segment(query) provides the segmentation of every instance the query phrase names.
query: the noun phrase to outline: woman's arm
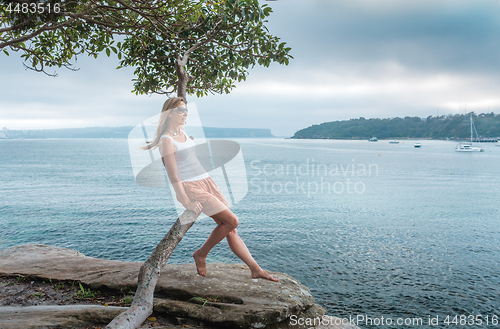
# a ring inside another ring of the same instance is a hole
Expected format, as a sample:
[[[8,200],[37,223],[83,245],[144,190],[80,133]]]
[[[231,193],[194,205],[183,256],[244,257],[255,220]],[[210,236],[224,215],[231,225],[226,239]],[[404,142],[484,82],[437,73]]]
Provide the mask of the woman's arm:
[[[167,172],[168,177],[174,188],[176,195],[177,200],[187,209],[197,213],[201,212],[202,208],[200,203],[196,201],[191,201],[185,192],[184,188],[179,177],[176,163],[175,158],[175,147],[172,140],[169,138],[164,138],[160,140],[159,146],[159,150],[162,157],[162,160]]]

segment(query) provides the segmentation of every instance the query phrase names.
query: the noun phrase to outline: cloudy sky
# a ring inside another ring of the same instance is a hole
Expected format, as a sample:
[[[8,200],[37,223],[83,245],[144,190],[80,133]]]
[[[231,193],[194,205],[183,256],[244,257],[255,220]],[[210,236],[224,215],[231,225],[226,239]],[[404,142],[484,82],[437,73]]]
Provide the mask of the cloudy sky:
[[[257,67],[252,70],[246,81],[241,83],[228,95],[213,95],[199,99],[190,96],[189,101],[196,103],[204,126],[217,127],[270,128],[275,136],[292,136],[298,129],[324,122],[362,117],[371,118],[437,115],[463,113],[467,111],[500,113],[500,0],[279,0],[266,2],[274,8],[268,26],[272,34],[279,36],[291,47],[294,58],[288,66],[272,64],[270,68]],[[165,95],[137,96],[131,93],[133,74],[132,68],[115,70],[119,60],[103,56],[98,59],[82,58],[77,62],[78,73],[58,68],[58,78],[24,70],[20,57],[13,55],[7,57],[1,54],[0,62],[0,128],[25,129],[135,125],[160,111]]]

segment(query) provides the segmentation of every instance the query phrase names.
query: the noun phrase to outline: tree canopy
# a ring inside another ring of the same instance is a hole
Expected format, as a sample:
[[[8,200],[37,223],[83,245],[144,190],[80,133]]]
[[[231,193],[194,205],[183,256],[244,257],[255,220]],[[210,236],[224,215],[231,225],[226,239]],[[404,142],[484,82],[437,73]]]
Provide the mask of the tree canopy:
[[[323,139],[367,139],[375,136],[378,138],[401,138],[466,139],[470,138],[470,127],[469,114],[465,115],[458,115],[453,115],[434,117],[430,116],[425,119],[418,117],[412,117],[384,119],[366,119],[362,117],[358,119],[353,119],[345,121],[326,122],[318,125],[314,125],[297,131],[292,138]],[[477,115],[473,113],[474,123],[480,137],[489,138],[495,138],[500,137],[500,115],[492,113],[481,114]]]
[[[260,6],[257,0],[223,0],[219,1],[183,0],[158,1],[142,0],[135,1],[123,0],[110,1],[92,0],[79,1],[63,0],[39,0],[9,1],[1,0],[0,13],[0,47],[7,56],[10,51],[21,52],[27,68],[53,75],[47,69],[53,67],[74,69],[75,58],[84,54],[96,57],[104,51],[108,57],[114,52],[120,61],[120,67],[129,66],[135,67],[134,92],[138,94],[156,93],[173,94],[183,97],[187,94],[206,95],[210,93],[229,93],[235,86],[235,82],[245,80],[249,69],[256,65],[269,66],[272,61],[287,65],[292,57],[289,53],[290,48],[277,37],[270,34],[265,24],[272,10],[267,4]]]

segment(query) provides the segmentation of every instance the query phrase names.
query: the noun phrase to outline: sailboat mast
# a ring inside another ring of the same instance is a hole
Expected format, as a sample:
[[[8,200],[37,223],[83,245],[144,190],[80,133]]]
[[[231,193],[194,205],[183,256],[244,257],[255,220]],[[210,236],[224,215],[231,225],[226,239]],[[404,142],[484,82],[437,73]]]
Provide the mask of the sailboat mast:
[[[473,125],[472,116],[472,111],[470,114],[470,125],[471,133],[470,142],[472,145],[473,134],[473,130],[472,123]]]

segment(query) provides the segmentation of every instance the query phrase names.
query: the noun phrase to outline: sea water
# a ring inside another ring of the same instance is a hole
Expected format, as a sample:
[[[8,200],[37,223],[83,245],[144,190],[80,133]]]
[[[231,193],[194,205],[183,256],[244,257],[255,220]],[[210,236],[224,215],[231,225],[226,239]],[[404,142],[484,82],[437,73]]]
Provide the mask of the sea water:
[[[454,327],[453,318],[461,328],[476,326],[479,314],[483,320],[481,327],[500,327],[491,323],[494,316],[500,316],[500,148],[492,144],[481,144],[485,152],[462,153],[454,151],[455,143],[444,141],[402,141],[398,144],[362,141],[268,139],[235,139],[241,146],[247,174],[248,195],[233,208],[240,221],[238,231],[256,260],[264,269],[287,273],[309,287],[316,301],[332,315],[345,319],[356,318],[360,327],[374,326],[389,318],[393,323],[384,327],[397,329],[399,319],[416,327]],[[126,139],[55,139],[51,140],[0,140],[0,249],[32,242],[75,249],[91,257],[128,261],[145,261],[174,222],[176,215],[169,188],[144,188],[134,182]],[[193,262],[191,255],[204,241],[215,225],[210,219],[201,219],[189,230],[168,261],[173,264]],[[208,262],[240,262],[223,241],[209,253]],[[429,320],[437,317],[438,325],[429,325]],[[421,142],[422,148],[414,148],[414,142]]]

